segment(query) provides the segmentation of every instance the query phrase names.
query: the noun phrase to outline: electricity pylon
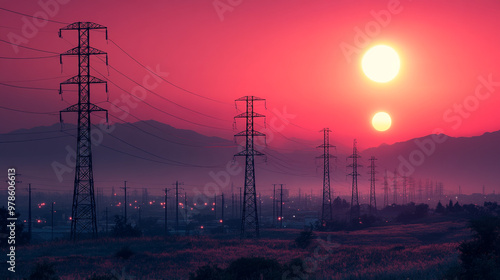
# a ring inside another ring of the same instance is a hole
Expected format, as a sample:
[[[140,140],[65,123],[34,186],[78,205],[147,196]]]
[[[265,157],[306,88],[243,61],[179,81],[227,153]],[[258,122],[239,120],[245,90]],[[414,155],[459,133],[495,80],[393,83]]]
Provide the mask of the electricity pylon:
[[[234,117],[246,119],[246,129],[236,134],[235,136],[244,136],[246,139],[245,149],[234,155],[237,156],[245,156],[246,161],[245,173],[244,190],[242,210],[241,231],[241,238],[250,237],[259,238],[259,222],[257,208],[255,174],[255,169],[254,156],[263,156],[264,154],[254,149],[254,136],[264,136],[266,135],[254,129],[254,118],[261,117],[265,117],[264,115],[254,112],[254,101],[266,101],[264,99],[253,96],[245,96],[235,100],[237,102],[246,102],[246,112],[240,114]],[[249,230],[255,231],[251,233]]]
[[[405,205],[408,203],[407,194],[408,196],[407,189],[407,176],[405,175],[403,175],[403,179],[402,192],[403,193],[402,198],[402,204]]]
[[[398,197],[397,190],[398,187],[397,182],[397,170],[394,171],[393,184],[393,188],[394,202],[393,202],[396,206],[397,204]]]
[[[376,160],[378,160],[373,156],[369,159],[370,161],[370,170],[369,175],[370,173],[370,213],[374,213],[377,211],[376,200],[376,196],[375,183],[376,179],[375,175],[376,173],[375,166],[376,168],[375,161]]]
[[[90,22],[75,22],[59,30],[59,38],[63,30],[78,30],[78,46],[60,54],[60,59],[62,64],[62,57],[68,55],[74,55],[78,56],[79,65],[78,70],[78,75],[68,79],[60,84],[60,94],[62,94],[62,85],[73,84],[78,85],[78,103],[60,111],[60,119],[62,123],[62,113],[67,112],[78,112],[77,149],[73,200],[71,222],[71,240],[77,240],[82,234],[90,234],[93,238],[97,238],[97,232],[96,205],[94,193],[94,186],[91,145],[91,113],[97,111],[102,111],[106,112],[106,121],[108,117],[106,110],[90,102],[90,85],[96,83],[100,83],[107,85],[106,81],[100,79],[90,75],[90,59],[91,55],[106,55],[106,65],[108,60],[107,53],[91,47],[89,42],[90,30],[105,30],[107,40],[107,28],[101,25]]]
[[[389,188],[388,181],[387,170],[385,170],[384,183],[384,205],[386,208],[389,204]]]
[[[323,193],[322,204],[321,225],[324,227],[333,220],[333,215],[331,195],[330,178],[330,158],[333,158],[329,151],[330,147],[336,147],[329,144],[329,132],[331,132],[330,128],[325,128],[319,132],[324,132],[324,143],[316,148],[323,148],[323,154],[317,158],[323,158],[323,165],[324,169],[323,178]]]
[[[351,203],[350,218],[351,222],[354,219],[358,219],[360,215],[360,209],[358,197],[358,192],[357,177],[361,175],[357,172],[357,168],[362,166],[358,164],[358,158],[362,157],[358,154],[357,146],[357,142],[354,138],[353,145],[353,154],[348,157],[352,159],[352,164],[351,164],[347,166],[352,168],[352,173],[348,174],[348,175],[352,176],[352,190]]]

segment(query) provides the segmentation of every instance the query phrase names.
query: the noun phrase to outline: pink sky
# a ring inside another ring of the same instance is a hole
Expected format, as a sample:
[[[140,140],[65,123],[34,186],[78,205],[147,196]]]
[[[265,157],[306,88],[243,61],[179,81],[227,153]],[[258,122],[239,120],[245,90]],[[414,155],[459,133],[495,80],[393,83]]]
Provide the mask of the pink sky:
[[[430,134],[437,128],[451,136],[472,136],[499,129],[498,116],[500,69],[500,48],[498,1],[358,1],[231,1],[223,0],[216,2],[229,10],[217,12],[213,0],[203,1],[71,1],[61,5],[49,18],[61,22],[92,21],[108,27],[109,37],[141,63],[168,73],[168,80],[197,94],[225,102],[219,103],[193,96],[162,81],[153,91],[188,108],[222,120],[211,119],[174,105],[151,94],[146,95],[145,101],[180,118],[222,129],[198,126],[163,114],[142,103],[129,107],[131,113],[143,120],[154,119],[181,128],[192,129],[204,134],[231,138],[235,99],[245,95],[255,95],[267,99],[267,110],[257,105],[257,111],[268,115],[268,125],[275,116],[273,112],[286,112],[294,116],[281,132],[286,136],[320,141],[322,135],[318,131],[324,127],[333,129],[331,143],[352,144],[352,138],[357,138],[361,148],[405,140]],[[76,74],[76,59],[65,57],[62,75],[58,57],[37,60],[1,59],[0,82],[13,85],[57,89],[65,77]],[[395,47],[401,58],[402,68],[397,78],[386,84],[377,84],[367,79],[361,71],[359,54],[346,56],[341,46],[349,45],[363,53],[371,46],[382,43]],[[77,101],[75,92],[66,91],[62,102],[57,91],[29,90],[0,86],[1,107],[40,112],[56,112]],[[64,24],[47,23],[20,45],[62,53],[76,44],[76,32],[66,32],[63,39],[58,39],[57,32]],[[111,43],[106,44],[103,34],[96,32],[91,34],[91,45],[108,52],[111,65],[140,83],[149,74]],[[33,115],[0,109],[0,133],[59,122],[58,115]],[[0,10],[0,39],[10,41],[13,33],[23,36],[22,30],[30,18]],[[371,127],[371,117],[378,111],[387,111],[393,117],[393,127],[382,134]],[[31,15],[44,10],[35,2],[26,3],[2,1],[1,7]],[[11,45],[0,42],[1,57],[29,57],[51,55],[21,48],[17,54]],[[105,108],[112,108],[101,85],[92,88],[92,101]],[[110,68],[110,79],[129,92],[137,86]],[[119,100],[124,93],[110,83],[110,101]],[[479,89],[479,98],[473,94],[481,83],[479,77],[495,81]],[[103,75],[107,70],[96,57],[91,61]],[[356,44],[359,35],[358,30],[362,30],[366,44]],[[453,105],[465,103],[465,110],[461,115]],[[382,22],[376,20],[374,14],[391,15]],[[67,115],[64,120],[74,120],[75,116]],[[124,121],[137,121],[129,116]],[[277,127],[283,123],[276,121]]]

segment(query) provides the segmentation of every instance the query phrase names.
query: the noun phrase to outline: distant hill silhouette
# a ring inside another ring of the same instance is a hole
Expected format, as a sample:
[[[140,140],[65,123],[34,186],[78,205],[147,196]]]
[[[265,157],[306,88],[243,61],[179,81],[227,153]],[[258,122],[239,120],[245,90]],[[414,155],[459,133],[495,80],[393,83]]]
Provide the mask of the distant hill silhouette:
[[[443,143],[434,142],[432,135],[390,145],[382,145],[378,147],[364,150],[362,154],[368,156],[375,155],[378,159],[379,170],[382,174],[385,168],[393,172],[395,168],[399,170],[407,171],[412,168],[401,167],[409,164],[413,166],[412,176],[423,179],[427,178],[442,181],[445,185],[445,189],[458,193],[458,186],[462,185],[462,191],[482,193],[482,185],[486,185],[486,190],[489,194],[500,185],[500,131],[472,137],[447,137]],[[435,144],[434,150],[430,142]],[[412,153],[413,160],[409,160]]]
[[[152,187],[159,190],[170,185],[176,180],[185,181],[188,191],[196,187],[201,190],[209,183],[226,183],[227,179],[223,174],[238,149],[233,141],[217,137],[210,137],[188,130],[181,130],[153,120],[111,125],[111,134],[99,129],[94,129],[94,177],[97,185],[106,189],[121,186],[123,179],[138,187]],[[59,124],[50,126],[19,130],[0,135],[0,167],[4,170],[13,165],[23,176],[22,183],[35,182],[60,189],[72,189],[74,177],[73,168],[66,163],[75,161],[71,153],[75,151],[76,129],[74,125],[65,124],[61,133]],[[481,192],[483,183],[489,193],[500,183],[500,131],[473,137],[448,138],[443,144],[436,144],[435,151],[424,156],[422,165],[414,165],[413,177],[442,181],[446,190],[457,191],[459,183],[464,192]],[[298,186],[307,194],[312,189],[318,195],[322,184],[322,171],[321,160],[315,158],[322,153],[316,146],[322,144],[294,138],[297,142],[293,144],[294,149],[278,147],[273,143],[263,150],[268,156],[256,160],[258,192],[269,194],[272,190],[271,183],[284,183],[296,193]],[[363,168],[359,171],[362,175],[359,180],[360,192],[366,195],[368,191],[368,158],[373,155],[377,157],[379,183],[380,189],[385,168],[391,171],[401,166],[402,158],[408,161],[411,153],[418,155],[422,149],[415,142],[430,142],[432,135],[403,142],[371,148],[361,151]],[[346,159],[352,148],[341,146],[336,153],[337,159],[332,161],[332,183],[335,193],[349,194],[350,180],[346,175],[350,172],[345,166],[349,163]],[[234,184],[236,194],[243,181],[245,171],[229,177]],[[237,161],[240,166],[245,162],[240,157]],[[229,187],[223,191],[229,193]]]

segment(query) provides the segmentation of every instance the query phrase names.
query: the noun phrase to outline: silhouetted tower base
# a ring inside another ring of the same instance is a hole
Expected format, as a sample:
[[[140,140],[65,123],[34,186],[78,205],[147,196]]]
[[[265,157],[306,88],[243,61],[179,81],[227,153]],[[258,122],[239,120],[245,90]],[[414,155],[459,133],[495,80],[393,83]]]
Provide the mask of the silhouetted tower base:
[[[90,102],[90,85],[94,83],[102,83],[107,85],[106,81],[97,78],[90,75],[90,55],[106,55],[106,64],[107,62],[107,53],[101,51],[90,46],[89,41],[90,30],[97,29],[105,30],[107,40],[107,28],[101,25],[90,22],[76,22],[60,29],[59,34],[60,38],[62,30],[77,30],[79,38],[78,42],[78,46],[59,55],[62,63],[62,56],[71,55],[78,55],[79,67],[78,75],[68,79],[60,84],[60,92],[62,95],[62,86],[66,84],[73,84],[78,85],[78,103],[63,110],[59,114],[62,122],[62,112],[74,112],[78,113],[78,123],[76,161],[74,188],[71,221],[71,239],[76,240],[84,235],[90,235],[95,238],[97,237],[96,203],[94,193],[94,186],[91,145],[91,113],[97,111],[105,111],[107,116],[107,111]]]
[[[319,156],[319,158],[323,158],[323,165],[324,169],[323,180],[323,191],[321,219],[321,225],[324,227],[333,220],[333,215],[331,195],[330,180],[330,160],[331,156],[329,151],[330,147],[335,147],[329,144],[329,133],[332,131],[328,129],[330,128],[325,128],[319,132],[324,132],[324,143],[316,148],[323,148],[323,155]]]
[[[264,99],[253,96],[246,96],[235,100],[247,103],[246,104],[246,112],[239,114],[234,118],[242,118],[246,119],[246,129],[234,136],[243,136],[246,138],[245,149],[234,156],[245,156],[245,171],[244,190],[242,206],[241,237],[242,238],[250,237],[259,238],[259,219],[257,211],[257,200],[255,182],[255,168],[254,157],[264,155],[264,154],[254,149],[254,136],[264,136],[266,135],[254,129],[254,118],[259,117],[264,117],[264,115],[254,112],[254,101],[264,101]]]
[[[397,205],[398,199],[398,195],[397,191],[398,187],[397,180],[397,170],[394,171],[393,184],[393,194],[394,198],[393,196],[394,202],[392,202],[396,205]]]
[[[376,196],[375,183],[376,179],[375,175],[376,173],[375,166],[376,168],[375,161],[376,160],[378,160],[373,156],[369,159],[370,161],[370,173],[369,171],[370,177],[370,212],[371,214],[376,213],[377,209],[376,202]]]
[[[384,183],[384,207],[387,207],[389,204],[389,188],[388,181],[387,170],[385,170]]]
[[[352,173],[348,174],[353,177],[352,178],[352,192],[351,201],[350,220],[352,221],[355,219],[359,219],[360,215],[360,209],[358,196],[358,192],[357,177],[360,175],[357,170],[357,169],[362,166],[358,164],[358,159],[362,156],[359,156],[357,149],[357,143],[356,139],[354,139],[353,144],[353,154],[347,158],[352,158],[352,164],[351,164],[347,166],[352,168]]]
[[[401,178],[403,178],[402,193],[402,204],[405,205],[408,203],[407,198],[408,198],[407,187],[407,176],[405,175]]]

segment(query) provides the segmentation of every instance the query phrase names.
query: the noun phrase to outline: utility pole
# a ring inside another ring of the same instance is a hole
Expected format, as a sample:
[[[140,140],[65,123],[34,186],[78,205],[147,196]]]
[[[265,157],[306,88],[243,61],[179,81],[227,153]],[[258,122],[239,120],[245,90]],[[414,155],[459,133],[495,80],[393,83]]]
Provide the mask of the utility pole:
[[[214,201],[213,205],[214,215],[215,220],[217,220],[217,196],[218,195],[214,194]]]
[[[393,184],[394,200],[394,204],[397,205],[398,196],[397,191],[398,187],[397,182],[397,170],[395,169],[394,173]]]
[[[264,219],[263,218],[262,213],[262,199],[260,191],[258,196],[259,198],[259,206],[260,220]]]
[[[127,206],[128,208],[127,199],[127,181],[124,181],[124,187],[121,189],[124,189],[124,212],[125,224],[127,224]]]
[[[186,234],[188,231],[188,216],[187,199],[187,192],[185,192],[184,210],[185,214],[185,218],[186,230]]]
[[[389,204],[389,190],[388,181],[387,170],[385,170],[384,183],[384,205],[386,208]]]
[[[222,203],[221,216],[222,225],[223,227],[224,219],[224,212],[225,204],[224,197],[224,193],[221,194]]]
[[[142,214],[141,216],[142,212],[142,205],[138,205],[140,206],[137,206],[138,212],[138,217],[139,215],[138,220],[138,224],[141,224],[141,220]]]
[[[55,202],[52,202],[51,207],[51,239],[53,242],[54,232],[54,206]]]
[[[360,214],[360,210],[358,196],[358,192],[357,177],[360,175],[357,170],[357,169],[362,166],[358,164],[358,160],[361,156],[358,155],[357,147],[357,143],[356,139],[354,139],[353,144],[353,154],[347,158],[352,158],[352,164],[351,164],[347,166],[352,168],[352,173],[348,174],[348,175],[352,176],[352,190],[351,203],[350,220],[357,219],[355,220],[359,219]]]
[[[431,180],[430,187],[430,199],[433,200],[434,198],[434,181]]]
[[[299,187],[298,202],[298,206],[300,210],[301,207],[301,188]]]
[[[414,177],[411,177],[410,175],[409,180],[409,202],[415,202],[415,181]]]
[[[283,184],[280,184],[281,188],[280,195],[280,228],[283,228]]]
[[[32,192],[31,183],[28,184],[29,200],[29,209],[28,226],[29,240],[31,243],[32,235],[32,199],[31,201],[32,195],[31,197]]]
[[[177,180],[175,185],[176,187],[176,232],[178,232],[179,228],[179,209],[178,205],[179,207],[178,196],[178,182]]]
[[[273,221],[272,225],[273,223],[273,227],[276,223],[277,216],[276,211],[276,185],[278,184],[273,184]]]
[[[176,234],[179,230],[179,185],[183,185],[183,183],[179,183],[177,180],[175,184],[176,198],[176,208],[175,206],[176,212]],[[182,189],[181,187],[180,189]]]
[[[231,217],[234,219],[236,215],[235,214],[235,207],[234,190],[234,184],[235,183],[231,182]]]
[[[370,161],[370,173],[369,171],[370,177],[370,214],[374,213],[377,211],[376,200],[376,195],[375,184],[376,178],[375,176],[376,172],[375,167],[376,167],[375,162],[375,160],[378,160],[373,156],[369,159]]]
[[[323,158],[323,165],[324,169],[323,176],[323,191],[322,204],[321,225],[324,227],[333,220],[332,202],[331,198],[330,179],[330,158],[333,158],[329,151],[330,147],[336,147],[329,144],[329,133],[332,131],[328,128],[325,128],[319,132],[323,132],[324,136],[324,143],[316,148],[323,148],[323,154],[317,158]]]
[[[428,201],[430,199],[431,195],[431,192],[429,180],[427,177],[426,182],[426,186],[425,184],[426,192],[426,196],[427,196],[426,200]]]
[[[231,196],[231,217],[234,219],[236,215],[235,212],[236,212],[235,209],[236,205],[235,207],[235,200],[234,193],[232,193]]]
[[[164,188],[164,222],[165,226],[164,227],[164,231],[165,235],[168,235],[168,191],[171,191],[171,189]]]
[[[95,190],[97,194],[95,198],[96,212],[97,213],[98,213],[99,207],[99,203],[100,199],[99,194],[99,188],[97,187],[96,186]]]
[[[256,192],[255,173],[255,165],[254,160],[255,156],[262,156],[264,154],[254,149],[254,136],[264,136],[266,135],[254,129],[254,118],[261,117],[265,117],[264,115],[254,112],[254,101],[266,101],[264,99],[253,96],[245,96],[236,100],[236,102],[240,101],[246,103],[246,112],[240,114],[234,117],[246,119],[246,129],[235,135],[236,136],[244,136],[246,139],[246,144],[245,149],[234,156],[244,156],[246,160],[243,203],[241,226],[241,238],[250,237],[259,238],[259,220],[257,210]]]
[[[405,175],[403,175],[403,187],[402,185],[403,191],[403,195],[402,200],[403,200],[402,204],[405,205],[407,204],[407,176]]]
[[[106,121],[108,117],[106,110],[90,102],[90,90],[91,84],[98,83],[105,84],[107,89],[107,82],[90,75],[90,55],[106,55],[106,65],[108,60],[107,53],[91,47],[89,42],[90,30],[105,30],[107,40],[107,28],[101,25],[90,22],[75,22],[59,30],[59,37],[62,37],[62,30],[74,30],[78,31],[78,46],[65,52],[60,55],[60,61],[62,65],[62,57],[68,55],[77,55],[79,63],[78,71],[78,75],[68,79],[60,84],[60,94],[62,94],[62,85],[73,84],[78,85],[78,103],[60,111],[60,120],[62,124],[62,113],[69,112],[78,112],[78,127],[76,159],[73,201],[72,208],[71,233],[71,239],[74,241],[84,234],[90,234],[93,238],[97,238],[98,231],[97,227],[96,206],[94,192],[94,186],[91,145],[91,113],[98,111],[106,112]]]
[[[106,207],[105,210],[106,225],[106,234],[108,234],[108,207]]]
[[[422,179],[419,179],[418,191],[419,195],[419,201],[422,202],[423,200],[423,194]]]

